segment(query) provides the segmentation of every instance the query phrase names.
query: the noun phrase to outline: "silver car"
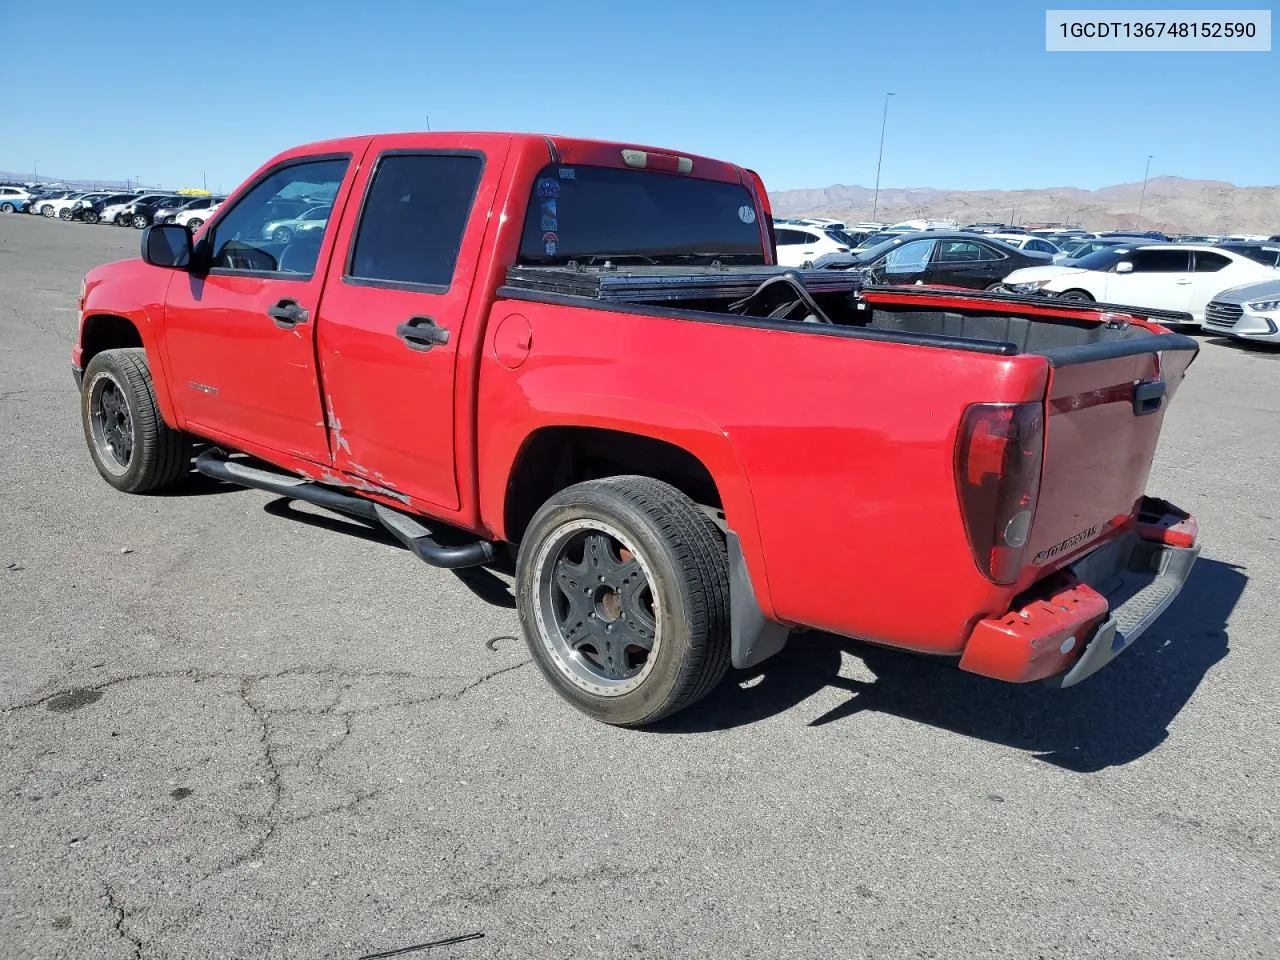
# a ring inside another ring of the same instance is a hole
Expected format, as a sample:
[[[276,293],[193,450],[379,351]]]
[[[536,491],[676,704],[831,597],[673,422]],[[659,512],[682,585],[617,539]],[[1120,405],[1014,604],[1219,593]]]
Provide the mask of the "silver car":
[[[296,234],[314,231],[323,231],[331,211],[331,206],[317,206],[307,209],[295,218],[283,219],[268,221],[263,228],[263,238],[280,243],[288,243]]]
[[[1214,297],[1207,305],[1203,327],[1205,331],[1224,335],[1236,339],[1280,344],[1280,278],[1225,290]]]

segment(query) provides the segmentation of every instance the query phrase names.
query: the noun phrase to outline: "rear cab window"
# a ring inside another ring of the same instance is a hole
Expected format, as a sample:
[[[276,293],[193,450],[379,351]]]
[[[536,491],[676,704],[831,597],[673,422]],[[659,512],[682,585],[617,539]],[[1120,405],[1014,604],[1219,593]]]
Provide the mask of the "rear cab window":
[[[520,265],[562,265],[572,261],[588,264],[609,260],[630,265],[661,264],[705,265],[717,260],[726,264],[759,265],[766,263],[762,234],[753,197],[745,185],[648,170],[576,165],[548,164],[536,176],[521,238]],[[802,243],[816,239],[808,234]]]

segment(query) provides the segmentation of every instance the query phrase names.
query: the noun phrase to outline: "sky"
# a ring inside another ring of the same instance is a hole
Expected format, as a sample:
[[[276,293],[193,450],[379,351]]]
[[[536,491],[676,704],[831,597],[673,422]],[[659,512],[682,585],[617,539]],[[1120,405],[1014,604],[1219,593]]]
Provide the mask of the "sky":
[[[0,86],[9,108],[0,131],[0,169],[68,178],[139,179],[145,184],[230,190],[281,149],[334,136],[425,129],[534,131],[645,143],[732,161],[757,169],[771,190],[874,182],[885,93],[890,92],[881,186],[950,189],[1096,187],[1141,180],[1150,154],[1152,177],[1168,175],[1255,185],[1280,184],[1280,113],[1274,95],[1279,53],[1089,53],[1045,51],[1045,4],[1016,0],[850,0],[839,2],[540,0],[309,1],[302,3],[233,0],[187,5],[149,0],[62,0],[55,9],[25,0],[0,0],[8,39],[0,56]],[[1158,8],[1160,4],[1093,2],[1092,9]],[[1191,9],[1242,8],[1249,4],[1194,0]]]

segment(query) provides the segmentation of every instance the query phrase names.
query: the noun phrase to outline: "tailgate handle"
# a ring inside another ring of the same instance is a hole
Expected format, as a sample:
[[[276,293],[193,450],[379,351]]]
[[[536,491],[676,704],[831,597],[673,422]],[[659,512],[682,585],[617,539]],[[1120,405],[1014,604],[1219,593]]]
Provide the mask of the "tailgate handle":
[[[1134,385],[1132,405],[1134,416],[1140,416],[1155,413],[1161,408],[1166,392],[1165,382],[1161,380],[1141,382]]]

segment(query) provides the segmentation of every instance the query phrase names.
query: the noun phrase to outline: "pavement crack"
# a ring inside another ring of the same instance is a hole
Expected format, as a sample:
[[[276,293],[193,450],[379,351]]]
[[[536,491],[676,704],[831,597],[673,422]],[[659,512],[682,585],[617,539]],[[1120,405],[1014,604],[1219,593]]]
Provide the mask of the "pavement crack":
[[[639,868],[625,868],[607,864],[602,864],[577,873],[551,873],[525,881],[489,883],[469,892],[451,893],[425,904],[428,909],[454,903],[466,903],[478,906],[489,906],[511,893],[520,892],[538,891],[557,886],[570,886],[603,882],[632,880],[655,874],[667,869],[668,865]]]
[[[76,691],[91,691],[98,692],[120,684],[161,679],[188,678],[195,682],[217,678],[221,675],[189,670],[167,670],[149,671],[125,675],[91,683],[76,684],[58,689],[29,700],[5,706],[0,712],[7,714],[16,711],[33,709],[44,705],[56,697],[68,695]]]
[[[532,663],[532,658],[527,658],[515,664],[496,669],[467,684],[454,694],[444,696],[443,698],[455,701],[459,700],[468,693],[478,687],[500,676],[520,669]]]
[[[132,960],[140,960],[143,949],[143,941],[134,934],[127,930],[125,924],[128,917],[127,911],[110,884],[104,884],[107,903],[109,909],[114,916],[113,929],[118,936],[132,947]]]

